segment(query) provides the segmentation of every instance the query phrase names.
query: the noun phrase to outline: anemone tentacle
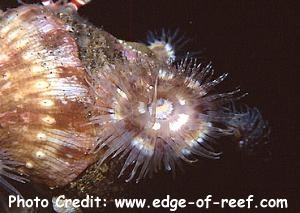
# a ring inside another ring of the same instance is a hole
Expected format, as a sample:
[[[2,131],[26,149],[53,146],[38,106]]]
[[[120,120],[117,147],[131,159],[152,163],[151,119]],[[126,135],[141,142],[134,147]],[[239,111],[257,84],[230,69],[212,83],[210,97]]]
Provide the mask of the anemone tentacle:
[[[23,165],[10,159],[8,154],[3,150],[0,150],[0,185],[8,192],[16,195],[20,195],[21,196],[20,192],[3,177],[5,177],[18,182],[24,183],[28,182],[28,179],[25,177],[21,175],[19,175],[15,169],[17,167]]]

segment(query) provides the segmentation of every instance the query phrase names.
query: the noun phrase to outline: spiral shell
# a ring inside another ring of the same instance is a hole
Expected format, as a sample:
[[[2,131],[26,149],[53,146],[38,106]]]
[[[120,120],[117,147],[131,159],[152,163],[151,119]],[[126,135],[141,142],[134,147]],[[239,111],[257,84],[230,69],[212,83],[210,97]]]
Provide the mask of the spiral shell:
[[[92,128],[83,125],[87,118],[86,106],[90,101],[85,76],[84,69],[78,55],[78,49],[75,41],[62,21],[55,17],[53,13],[45,7],[33,5],[19,7],[8,12],[1,18],[0,33],[0,125],[1,147],[6,149],[12,158],[26,164],[22,172],[29,174],[50,186],[60,186],[68,183],[75,178],[89,165],[94,161],[93,156],[85,154],[94,146],[94,132]]]

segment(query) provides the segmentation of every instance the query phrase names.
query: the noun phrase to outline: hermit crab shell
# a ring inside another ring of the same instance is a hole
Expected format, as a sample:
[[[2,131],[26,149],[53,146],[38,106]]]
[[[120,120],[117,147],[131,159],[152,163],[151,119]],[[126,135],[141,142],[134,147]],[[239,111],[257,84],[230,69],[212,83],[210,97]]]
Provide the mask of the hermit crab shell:
[[[203,66],[188,57],[175,65],[160,54],[155,54],[155,50],[138,43],[121,41],[104,31],[83,20],[67,6],[50,5],[50,6],[27,5],[5,12],[0,17],[0,146],[10,158],[17,162],[16,172],[28,174],[30,179],[52,187],[70,186],[66,191],[74,186],[77,191],[88,193],[98,190],[104,191],[103,185],[110,186],[117,176],[103,175],[105,169],[113,172],[122,163],[120,175],[130,173],[128,180],[141,179],[161,169],[172,170],[183,160],[187,162],[195,162],[197,156],[207,157],[215,159],[219,157],[219,152],[211,146],[217,138],[232,134],[232,130],[223,128],[225,121],[232,118],[232,113],[223,113],[223,104],[233,100],[238,90],[219,94],[213,92],[213,88],[224,80],[227,74],[222,75],[214,80],[211,65]],[[109,168],[103,169],[106,162]]]
[[[25,165],[18,170],[27,174],[33,179],[51,186],[61,186],[67,184],[79,175],[89,165],[95,161],[95,156],[89,153],[94,144],[95,138],[94,131],[91,125],[84,125],[88,118],[87,107],[92,101],[88,94],[88,90],[83,66],[79,58],[77,45],[74,38],[70,34],[66,25],[49,10],[45,7],[34,5],[27,5],[8,11],[2,15],[0,22],[0,141],[1,149],[5,149],[12,158]]]

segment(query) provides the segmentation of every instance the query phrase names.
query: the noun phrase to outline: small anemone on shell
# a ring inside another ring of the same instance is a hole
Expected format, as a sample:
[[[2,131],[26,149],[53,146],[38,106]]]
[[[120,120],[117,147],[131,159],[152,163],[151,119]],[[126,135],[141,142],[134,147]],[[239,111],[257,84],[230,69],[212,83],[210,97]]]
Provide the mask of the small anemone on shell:
[[[220,94],[211,92],[213,88],[225,79],[226,73],[212,80],[212,68],[210,64],[204,67],[197,64],[195,60],[187,58],[176,66],[171,65],[163,66],[145,63],[131,64],[118,63],[113,66],[107,66],[103,72],[91,76],[92,80],[91,84],[96,100],[95,106],[90,121],[92,125],[98,125],[98,138],[96,151],[105,149],[101,162],[111,156],[113,158],[117,157],[126,159],[120,174],[121,175],[131,168],[131,172],[127,181],[133,180],[137,175],[136,182],[163,168],[174,172],[176,165],[180,166],[182,160],[190,163],[196,161],[198,156],[214,159],[218,159],[220,154],[214,145],[214,141],[221,136],[231,134],[231,132],[219,127],[224,120],[228,119],[224,113],[218,114],[218,108],[227,102],[234,99],[236,94],[239,90]]]
[[[9,193],[17,195],[20,195],[19,191],[6,180],[5,178],[10,178],[8,179],[14,180],[18,182],[25,183],[28,181],[26,178],[21,176],[15,172],[15,168],[22,165],[23,164],[21,164],[10,159],[8,154],[3,150],[0,150],[0,186],[4,189]]]
[[[226,111],[234,114],[234,116],[226,122],[227,127],[233,131],[233,136],[237,146],[239,150],[249,155],[255,155],[262,151],[264,155],[268,154],[265,149],[266,145],[269,144],[270,129],[267,121],[264,120],[259,110],[255,107],[251,108],[247,106],[242,107],[238,110],[234,103],[230,103],[232,104],[226,109]]]
[[[155,54],[157,58],[170,64],[177,60],[178,60],[177,55],[178,53],[190,40],[185,37],[185,35],[181,34],[178,28],[174,31],[162,29],[160,33],[156,32],[149,31],[147,34],[147,41],[146,43],[148,48]]]

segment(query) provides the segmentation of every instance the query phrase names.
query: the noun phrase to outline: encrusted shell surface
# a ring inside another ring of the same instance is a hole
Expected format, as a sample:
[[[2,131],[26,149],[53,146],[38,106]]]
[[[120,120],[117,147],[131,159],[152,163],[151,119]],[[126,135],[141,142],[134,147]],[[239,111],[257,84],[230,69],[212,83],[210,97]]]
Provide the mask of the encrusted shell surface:
[[[93,155],[87,154],[94,145],[95,138],[93,128],[89,126],[83,125],[87,119],[88,113],[86,109],[88,105],[92,101],[88,95],[88,90],[83,66],[79,58],[77,45],[74,38],[70,34],[66,25],[49,10],[45,7],[33,5],[19,7],[6,12],[0,20],[0,137],[1,147],[6,149],[12,158],[26,166],[19,169],[35,179],[50,186],[63,186],[75,178],[89,165],[95,160]]]

